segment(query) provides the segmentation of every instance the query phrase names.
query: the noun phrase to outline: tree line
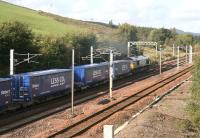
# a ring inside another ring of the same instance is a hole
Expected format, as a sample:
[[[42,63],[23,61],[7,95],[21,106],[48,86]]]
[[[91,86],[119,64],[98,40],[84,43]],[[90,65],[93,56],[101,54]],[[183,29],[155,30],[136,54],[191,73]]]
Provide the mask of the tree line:
[[[138,27],[125,23],[126,24],[119,25],[119,33],[123,35],[124,39],[127,41],[154,41],[159,43],[159,45],[173,45],[174,42],[177,45],[191,45],[197,43],[199,43],[200,41],[199,37],[190,35],[192,34],[177,34],[175,28],[171,29],[171,30],[163,28],[158,29],[152,28],[142,27]]]
[[[57,36],[59,37],[45,35],[45,36],[34,34],[29,26],[25,24],[18,22],[7,22],[0,24],[0,75],[4,76],[9,74],[9,53],[10,49],[14,49],[16,53],[32,53],[43,54],[34,60],[39,61],[39,64],[31,63],[29,64],[25,63],[17,66],[15,71],[18,73],[23,72],[35,70],[39,70],[53,68],[70,68],[71,62],[71,49],[74,48],[76,57],[75,58],[75,64],[81,64],[81,57],[88,55],[89,50],[91,45],[96,46],[96,37],[94,34],[86,32],[68,33],[63,36]],[[20,56],[14,55],[18,61],[24,60],[25,56]]]
[[[70,68],[71,64],[71,49],[74,48],[75,50],[75,61],[76,65],[83,64],[87,63],[87,61],[82,61],[81,57],[88,55],[90,50],[90,46],[98,47],[98,40],[95,34],[91,32],[73,32],[67,33],[62,36],[40,35],[33,33],[31,28],[27,25],[23,23],[14,21],[16,22],[5,22],[0,24],[0,75],[9,75],[9,50],[14,48],[16,53],[32,53],[43,54],[34,60],[39,61],[39,64],[30,63],[30,64],[25,63],[15,68],[17,73],[29,71],[46,69],[53,68]],[[172,45],[173,42],[179,45],[187,45],[199,42],[199,37],[194,37],[191,35],[178,35],[175,30],[171,30],[163,28],[157,29],[153,28],[139,27],[127,24],[123,24],[116,27],[118,31],[120,37],[120,41],[127,43],[127,41],[135,41],[139,40],[150,41],[155,41],[162,45]],[[20,61],[27,57],[19,56],[15,57]]]

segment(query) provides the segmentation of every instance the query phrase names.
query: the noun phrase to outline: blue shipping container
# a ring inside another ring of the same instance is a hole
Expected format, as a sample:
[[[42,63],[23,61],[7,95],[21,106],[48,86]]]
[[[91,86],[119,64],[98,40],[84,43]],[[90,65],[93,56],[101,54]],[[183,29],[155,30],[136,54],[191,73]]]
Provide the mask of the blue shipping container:
[[[71,70],[69,69],[51,69],[53,70],[48,70],[32,72],[20,74],[17,74],[13,76],[13,83],[15,90],[14,88],[13,95],[13,101],[25,101],[30,102],[28,101],[33,101],[34,98],[38,98],[39,97],[53,94],[58,93],[61,91],[67,90],[67,89],[71,88]]]
[[[114,75],[113,73],[114,77],[114,79],[116,79],[120,76],[121,76],[131,73],[131,68],[130,67],[131,61],[129,60],[117,60],[113,62]]]
[[[75,67],[75,85],[79,87],[83,87],[95,84],[102,81],[107,80],[109,76],[107,75],[109,74],[108,70],[108,66],[109,64],[105,62],[104,63],[96,64],[90,64],[86,65],[78,66]]]
[[[2,107],[11,103],[12,102],[11,97],[12,99],[11,95],[12,91],[11,79],[9,78],[0,78],[0,107]]]

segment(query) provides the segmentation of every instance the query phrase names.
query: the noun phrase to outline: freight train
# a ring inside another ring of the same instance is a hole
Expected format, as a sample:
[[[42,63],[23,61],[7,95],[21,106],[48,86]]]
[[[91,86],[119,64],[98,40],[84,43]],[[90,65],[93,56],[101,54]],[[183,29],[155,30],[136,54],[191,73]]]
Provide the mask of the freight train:
[[[27,104],[31,104],[42,99],[46,99],[50,97],[65,93],[66,94],[71,87],[71,69],[52,69],[50,70],[38,71],[13,75],[9,78],[0,78],[0,111],[9,107],[7,106],[11,106],[22,104],[20,105]],[[89,64],[85,65],[75,66],[74,74],[74,78],[75,88],[79,89],[80,88],[86,88],[92,86],[101,84],[107,82],[109,79],[109,63],[107,62],[96,64]],[[148,69],[150,62],[148,57],[142,56],[132,57],[126,60],[117,60],[113,62],[113,76],[114,80],[124,76],[129,75],[135,72],[142,70]]]

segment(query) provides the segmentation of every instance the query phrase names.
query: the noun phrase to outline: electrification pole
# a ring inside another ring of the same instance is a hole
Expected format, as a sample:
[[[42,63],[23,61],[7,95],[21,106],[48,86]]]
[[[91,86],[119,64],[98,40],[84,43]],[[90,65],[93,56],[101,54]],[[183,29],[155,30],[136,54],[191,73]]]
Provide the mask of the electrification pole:
[[[71,77],[72,75],[71,82],[71,111],[73,116],[74,114],[74,49],[72,49],[72,72]]]
[[[110,100],[112,100],[112,95],[113,81],[113,53],[111,49],[110,52],[110,56],[109,69],[109,90],[110,96]]]
[[[15,53],[13,48],[12,50],[11,48],[10,53],[10,75],[14,75],[15,67],[25,62],[30,63],[39,63],[35,61],[32,61],[32,59],[38,56],[40,56],[43,54],[29,54],[31,53],[25,54]],[[22,57],[27,56],[27,58],[25,58],[21,61],[18,61],[14,59],[15,55],[20,56],[24,56]]]
[[[186,65],[188,61],[188,46],[186,44]]]
[[[130,44],[132,43],[128,42],[127,53],[127,57],[130,57]]]
[[[93,64],[93,46],[91,46],[90,49],[90,64]]]
[[[173,43],[173,58],[175,55],[175,45]]]
[[[177,46],[177,68],[179,68],[179,46]]]
[[[158,55],[158,47],[156,42],[156,58]]]
[[[159,62],[160,66],[160,75],[162,72],[162,49],[160,44],[160,64]]]
[[[189,62],[191,65],[192,62],[192,60],[193,56],[192,58],[193,54],[192,46],[190,44],[189,49]]]
[[[10,75],[14,75],[14,49],[11,49],[10,52]]]

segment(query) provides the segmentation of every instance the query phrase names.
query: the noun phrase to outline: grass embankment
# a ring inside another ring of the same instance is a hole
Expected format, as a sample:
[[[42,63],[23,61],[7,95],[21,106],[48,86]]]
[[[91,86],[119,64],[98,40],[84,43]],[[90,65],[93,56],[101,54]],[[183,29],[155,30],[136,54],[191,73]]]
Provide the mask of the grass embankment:
[[[195,54],[194,61],[194,69],[192,73],[193,76],[192,77],[191,95],[191,97],[187,107],[187,111],[188,111],[191,117],[193,123],[198,129],[199,135],[200,137],[200,56],[196,53],[199,53],[200,49],[199,50],[199,46],[195,46],[195,51],[194,49]]]
[[[47,13],[26,8],[0,1],[0,23],[10,21],[17,21],[22,22],[30,26],[34,33],[38,34],[56,36],[61,36],[67,33],[80,32],[91,32],[95,34],[97,38],[98,42],[98,45],[102,47],[112,46],[117,47],[122,49],[119,50],[124,50],[124,47],[120,48],[122,47],[120,46],[125,44],[121,42],[120,36],[116,27],[112,28],[106,24],[95,23],[72,19],[71,18],[63,17],[49,13]]]
[[[0,23],[8,21],[17,21],[25,23],[29,25],[35,33],[44,34],[58,35],[62,35],[68,32],[80,31],[84,31],[86,29],[71,25],[66,25],[51,18],[50,17],[42,16],[36,11],[30,9],[17,6],[1,1],[0,2]]]

